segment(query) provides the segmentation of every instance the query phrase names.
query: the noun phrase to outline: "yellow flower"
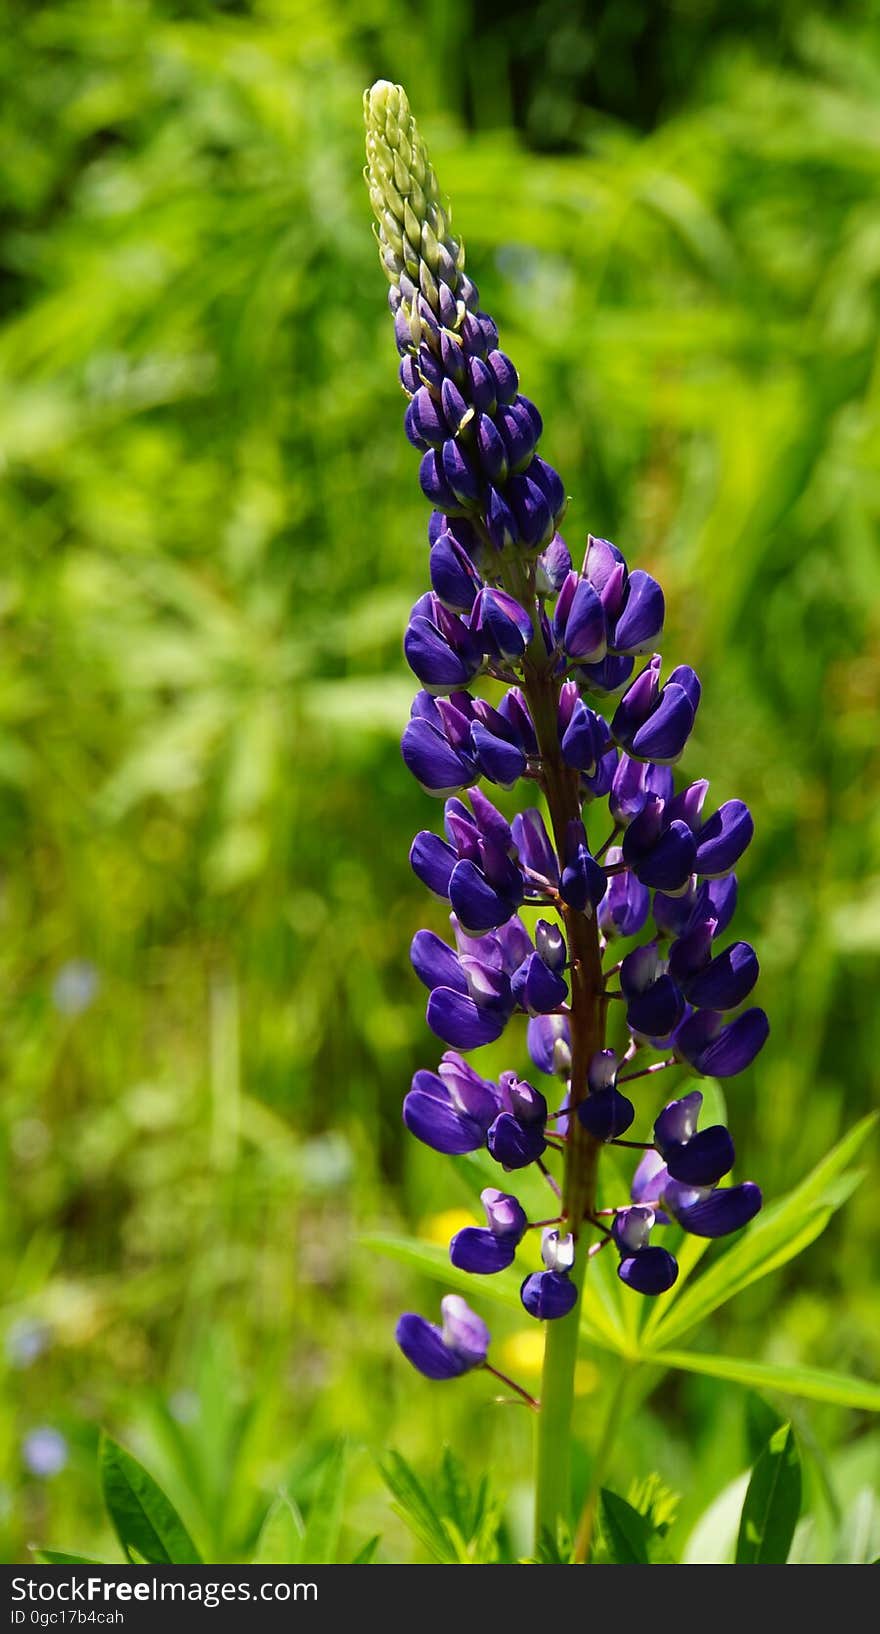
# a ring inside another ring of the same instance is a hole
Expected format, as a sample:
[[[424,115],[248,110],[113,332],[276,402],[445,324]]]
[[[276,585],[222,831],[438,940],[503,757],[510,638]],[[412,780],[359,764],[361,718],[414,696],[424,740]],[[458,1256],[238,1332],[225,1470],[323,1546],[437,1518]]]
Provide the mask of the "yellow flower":
[[[447,1246],[452,1236],[460,1229],[477,1224],[475,1216],[465,1209],[452,1209],[428,1217],[421,1223],[420,1236],[432,1243]]]

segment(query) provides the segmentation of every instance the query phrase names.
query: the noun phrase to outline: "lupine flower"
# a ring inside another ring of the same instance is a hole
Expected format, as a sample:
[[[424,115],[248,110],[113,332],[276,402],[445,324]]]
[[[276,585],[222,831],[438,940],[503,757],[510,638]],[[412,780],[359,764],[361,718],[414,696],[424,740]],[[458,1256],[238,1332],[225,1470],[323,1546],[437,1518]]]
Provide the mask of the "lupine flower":
[[[450,1379],[485,1364],[490,1341],[489,1329],[459,1295],[447,1295],[441,1301],[442,1326],[434,1325],[418,1314],[406,1313],[399,1319],[396,1332],[397,1342],[406,1357],[418,1371],[433,1380]]]
[[[452,1157],[486,1148],[507,1174],[537,1162],[553,1185],[557,1224],[544,1231],[543,1268],[522,1281],[521,1302],[539,1320],[562,1319],[577,1305],[579,1279],[571,1275],[581,1235],[596,1228],[595,1191],[577,1186],[602,1145],[615,1143],[634,1125],[647,1149],[636,1171],[630,1201],[613,1212],[613,1227],[593,1248],[616,1246],[622,1283],[649,1296],[673,1286],[676,1259],[651,1237],[672,1222],[707,1238],[740,1229],[762,1205],[752,1182],[728,1185],[735,1149],[726,1127],[698,1128],[699,1090],[671,1098],[660,1113],[639,1094],[660,1070],[729,1077],[750,1064],[768,1036],[764,1011],[745,1008],[760,973],[754,950],[742,940],[724,941],[737,903],[737,867],[753,835],[752,817],[742,801],[728,798],[706,817],[707,782],[676,777],[700,705],[701,682],[687,662],[666,667],[659,653],[665,615],[663,590],[612,542],[589,534],[580,572],[560,531],[566,506],[564,483],[538,450],[544,425],[479,298],[402,88],[380,82],[366,95],[367,175],[399,358],[406,435],[420,455],[418,479],[430,506],[425,590],[410,614],[403,650],[420,685],[401,741],[404,762],[427,793],[445,800],[442,833],[428,826],[415,837],[409,859],[419,880],[449,907],[453,944],[432,928],[417,931],[411,948],[414,971],[428,990],[427,1025],[449,1048],[434,1071],[418,1070],[403,1104],[405,1125],[424,1143]],[[451,1377],[485,1362],[488,1333],[461,1300],[446,1298],[441,1329],[412,1314],[401,1319],[397,1338],[412,1363],[430,1377]],[[510,1267],[528,1223],[514,1192],[489,1188],[482,1193],[487,1225],[460,1230],[449,1246],[453,1265],[478,1275]],[[511,1069],[488,1081],[459,1054],[499,1040],[526,1016],[526,1043],[536,1071],[563,1082],[547,1094]],[[529,791],[509,820],[480,785],[511,789],[523,781]],[[617,1052],[604,1045],[606,1017],[627,1037]],[[619,960],[605,950],[620,938],[637,939]],[[623,1064],[659,1051],[663,1057],[629,1071]],[[569,1218],[573,1196],[586,1208],[585,1218]],[[521,916],[538,908],[533,935]]]
[[[481,1274],[489,1274],[504,1269],[513,1262],[516,1249],[528,1224],[525,1212],[515,1197],[493,1188],[485,1188],[481,1194],[487,1222],[486,1228],[465,1227],[456,1233],[449,1245],[450,1261],[460,1269]]]
[[[528,1276],[521,1285],[520,1296],[525,1309],[533,1316],[542,1320],[555,1320],[567,1315],[577,1302],[577,1290],[569,1274],[574,1265],[575,1251],[573,1237],[551,1228],[544,1231],[542,1241],[542,1256],[546,1269]]]

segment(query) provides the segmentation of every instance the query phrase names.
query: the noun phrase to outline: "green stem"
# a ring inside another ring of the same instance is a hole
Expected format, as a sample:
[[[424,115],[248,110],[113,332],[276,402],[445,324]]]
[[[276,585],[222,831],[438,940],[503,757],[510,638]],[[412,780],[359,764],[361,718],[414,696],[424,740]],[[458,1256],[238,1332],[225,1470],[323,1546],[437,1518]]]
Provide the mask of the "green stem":
[[[599,1492],[623,1413],[627,1389],[631,1375],[629,1364],[623,1363],[611,1395],[604,1427],[595,1455],[590,1483],[576,1533],[574,1552],[574,1563],[587,1563],[593,1537]]]
[[[576,1260],[571,1274],[579,1293],[576,1305],[566,1317],[548,1322],[537,1438],[535,1516],[535,1551],[538,1556],[545,1537],[554,1545],[560,1524],[569,1525],[571,1518],[570,1446],[581,1297],[587,1258],[588,1216],[595,1212],[598,1145],[575,1117],[570,1119],[562,1193],[562,1210],[576,1243]],[[596,919],[559,902],[570,956],[570,1022],[572,1053],[569,1105],[575,1108],[588,1093],[587,1070],[592,1055],[604,1045],[606,1006]],[[539,745],[543,785],[560,864],[564,856],[568,823],[581,818],[578,774],[563,762],[558,735],[559,680],[553,675],[535,619],[535,637],[523,662],[523,682]],[[534,576],[512,560],[505,574],[506,586],[524,606],[535,608]]]
[[[541,1404],[537,1426],[535,1516],[535,1555],[539,1558],[543,1539],[555,1545],[559,1523],[568,1523],[571,1505],[571,1422],[574,1398],[574,1381],[579,1331],[580,1299],[586,1263],[586,1242],[582,1234],[577,1246],[577,1259],[571,1275],[578,1288],[578,1303],[566,1317],[547,1323],[540,1398]]]

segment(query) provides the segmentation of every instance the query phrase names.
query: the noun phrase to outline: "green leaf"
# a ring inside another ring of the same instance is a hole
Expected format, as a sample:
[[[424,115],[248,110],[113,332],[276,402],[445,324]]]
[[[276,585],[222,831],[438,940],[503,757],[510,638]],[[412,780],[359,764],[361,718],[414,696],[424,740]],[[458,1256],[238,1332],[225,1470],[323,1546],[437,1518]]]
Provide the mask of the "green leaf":
[[[282,1490],[268,1510],[259,1534],[252,1559],[254,1564],[269,1565],[291,1565],[300,1563],[305,1527],[299,1510],[294,1506],[286,1492]]]
[[[653,1530],[647,1518],[616,1494],[603,1488],[600,1493],[600,1509],[603,1536],[613,1564],[651,1564],[650,1549]]]
[[[801,1466],[792,1426],[786,1423],[774,1433],[753,1469],[742,1510],[736,1553],[736,1564],[786,1564],[801,1508]]]
[[[672,1302],[664,1295],[664,1311],[643,1336],[659,1348],[669,1344],[749,1285],[787,1263],[820,1235],[834,1212],[851,1190],[850,1177],[844,1177],[844,1171],[874,1126],[877,1114],[872,1114],[860,1121],[794,1190],[766,1209],[734,1244]]]
[[[377,1534],[368,1539],[351,1561],[352,1565],[364,1565],[373,1563],[381,1540],[380,1535]]]
[[[163,1564],[201,1564],[201,1558],[177,1512],[150,1474],[128,1453],[106,1435],[102,1435],[99,1454],[100,1473],[105,1504],[127,1559],[132,1563]]]
[[[105,1563],[89,1557],[46,1549],[34,1549],[34,1558],[37,1563],[52,1565],[100,1565]]]
[[[457,1549],[444,1521],[428,1492],[402,1455],[392,1450],[380,1465],[381,1474],[396,1501],[394,1508],[432,1555],[442,1564],[457,1564],[459,1560]]]
[[[341,1441],[331,1451],[323,1467],[309,1510],[299,1558],[301,1563],[312,1565],[335,1563],[342,1523],[342,1512],[347,1454],[346,1444]]]
[[[831,1371],[798,1365],[768,1363],[744,1358],[672,1350],[652,1352],[643,1358],[650,1363],[726,1380],[738,1384],[871,1412],[880,1412],[880,1386]]]

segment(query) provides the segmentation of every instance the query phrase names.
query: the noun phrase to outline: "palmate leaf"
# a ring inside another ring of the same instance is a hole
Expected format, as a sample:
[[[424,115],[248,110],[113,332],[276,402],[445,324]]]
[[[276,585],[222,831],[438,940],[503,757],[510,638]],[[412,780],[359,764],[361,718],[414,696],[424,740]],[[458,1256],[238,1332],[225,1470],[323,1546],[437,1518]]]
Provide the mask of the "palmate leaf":
[[[99,1454],[101,1481],[105,1504],[127,1559],[134,1564],[201,1564],[201,1558],[176,1510],[154,1479],[133,1457],[106,1435],[102,1435]]]
[[[876,1113],[861,1120],[792,1192],[768,1207],[727,1252],[675,1297],[661,1296],[663,1302],[642,1333],[642,1343],[651,1358],[749,1285],[788,1262],[817,1238],[861,1176],[846,1176],[844,1172],[876,1123]]]
[[[750,1387],[872,1412],[880,1412],[880,1386],[847,1375],[806,1366],[768,1363],[744,1358],[672,1350],[653,1352],[646,1359],[659,1366],[696,1373]]]
[[[600,1525],[601,1533],[600,1554],[606,1553],[611,1564],[672,1564],[672,1559],[659,1533],[648,1517],[614,1492],[604,1488],[600,1492]]]
[[[442,1564],[460,1563],[456,1542],[429,1493],[404,1458],[392,1449],[380,1466],[382,1477],[396,1501],[393,1507],[431,1554]]]
[[[784,1424],[775,1432],[754,1466],[742,1510],[736,1552],[736,1564],[786,1564],[801,1508],[801,1472],[799,1456],[791,1424]]]

